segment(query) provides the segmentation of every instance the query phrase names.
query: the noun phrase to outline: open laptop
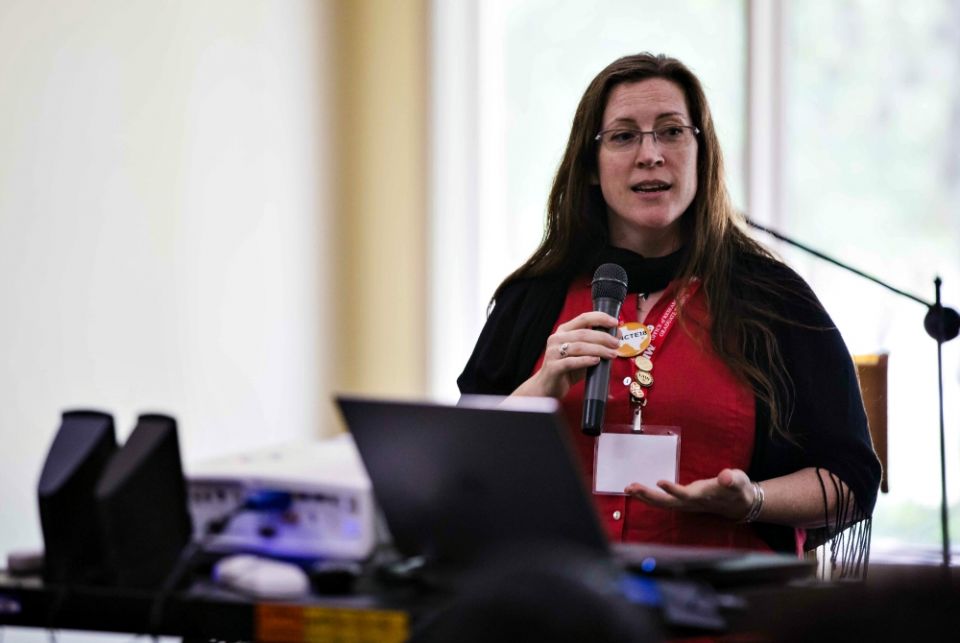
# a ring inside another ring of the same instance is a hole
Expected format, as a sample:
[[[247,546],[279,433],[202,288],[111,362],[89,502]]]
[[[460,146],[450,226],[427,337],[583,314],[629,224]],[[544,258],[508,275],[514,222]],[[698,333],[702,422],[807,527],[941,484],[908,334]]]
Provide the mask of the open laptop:
[[[814,565],[790,556],[711,549],[647,545],[617,545],[611,549],[575,460],[565,421],[556,400],[545,398],[511,398],[464,396],[457,405],[341,396],[336,399],[370,477],[376,497],[399,553],[408,556],[422,556],[435,566],[465,570],[490,554],[528,544],[573,546],[614,558],[626,566],[654,574],[734,580],[781,580],[811,574]]]

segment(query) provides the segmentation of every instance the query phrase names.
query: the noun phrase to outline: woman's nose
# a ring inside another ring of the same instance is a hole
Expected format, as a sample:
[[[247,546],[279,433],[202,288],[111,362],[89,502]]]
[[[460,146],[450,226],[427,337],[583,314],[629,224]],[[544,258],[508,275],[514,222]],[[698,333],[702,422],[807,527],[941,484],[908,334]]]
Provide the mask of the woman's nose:
[[[636,164],[642,167],[653,167],[664,164],[659,144],[656,142],[654,133],[645,133],[637,146],[636,155]]]

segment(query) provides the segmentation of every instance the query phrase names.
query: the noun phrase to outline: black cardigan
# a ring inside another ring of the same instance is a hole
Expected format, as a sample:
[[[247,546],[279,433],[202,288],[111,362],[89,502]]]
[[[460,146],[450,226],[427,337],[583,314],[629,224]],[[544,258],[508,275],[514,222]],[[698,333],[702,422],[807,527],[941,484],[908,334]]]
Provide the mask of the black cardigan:
[[[764,276],[783,286],[783,296],[772,306],[785,321],[772,324],[792,391],[792,412],[786,426],[794,442],[770,434],[770,410],[757,399],[754,453],[748,473],[752,479],[762,480],[785,475],[806,467],[820,467],[840,478],[851,491],[854,499],[845,518],[869,518],[875,504],[882,471],[873,448],[853,361],[836,327],[808,285],[795,272],[776,260],[755,256],[740,256],[734,264],[734,296],[748,298],[754,295],[735,277],[743,271]],[[536,277],[517,280],[502,288],[458,383],[462,394],[508,395],[530,376],[563,307],[570,277]],[[757,523],[758,534],[776,551],[795,551],[793,528]],[[837,536],[842,530],[840,523],[832,529],[810,531],[810,544],[815,545]]]

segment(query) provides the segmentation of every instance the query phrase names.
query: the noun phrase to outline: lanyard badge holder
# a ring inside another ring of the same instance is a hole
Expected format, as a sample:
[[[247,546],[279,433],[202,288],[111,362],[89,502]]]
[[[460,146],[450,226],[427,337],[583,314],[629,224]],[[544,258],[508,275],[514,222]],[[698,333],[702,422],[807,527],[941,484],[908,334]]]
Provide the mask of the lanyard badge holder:
[[[624,488],[633,482],[655,489],[658,480],[678,481],[681,427],[648,425],[643,426],[642,432],[635,431],[633,425],[606,425],[595,443],[594,493],[608,495],[625,495]]]
[[[678,482],[681,436],[681,428],[676,426],[646,425],[642,423],[642,410],[648,402],[653,380],[653,357],[675,322],[679,308],[696,290],[699,284],[695,280],[679,297],[675,298],[661,316],[656,326],[644,326],[639,323],[626,324],[621,330],[622,342],[620,352],[621,357],[633,358],[637,370],[634,379],[630,384],[630,394],[634,409],[634,419],[631,425],[619,424],[605,425],[595,444],[593,493],[608,495],[625,495],[624,488],[633,482],[655,489],[658,480]]]

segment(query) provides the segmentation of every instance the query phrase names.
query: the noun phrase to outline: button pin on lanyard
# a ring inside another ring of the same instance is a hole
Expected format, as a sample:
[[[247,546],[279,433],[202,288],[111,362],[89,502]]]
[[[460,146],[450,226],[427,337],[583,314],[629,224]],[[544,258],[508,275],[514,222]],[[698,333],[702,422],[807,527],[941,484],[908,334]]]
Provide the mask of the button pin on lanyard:
[[[680,296],[675,298],[661,315],[655,326],[645,325],[639,322],[631,322],[621,327],[623,339],[618,353],[624,357],[635,357],[634,364],[638,368],[630,385],[630,395],[634,408],[632,427],[633,432],[642,432],[642,410],[649,402],[649,390],[653,385],[653,356],[672,328],[677,317],[679,309],[695,292],[699,285],[699,280],[693,280]]]

